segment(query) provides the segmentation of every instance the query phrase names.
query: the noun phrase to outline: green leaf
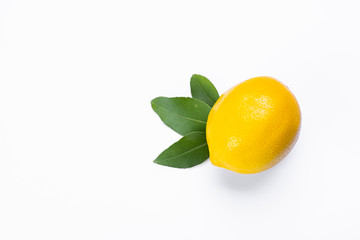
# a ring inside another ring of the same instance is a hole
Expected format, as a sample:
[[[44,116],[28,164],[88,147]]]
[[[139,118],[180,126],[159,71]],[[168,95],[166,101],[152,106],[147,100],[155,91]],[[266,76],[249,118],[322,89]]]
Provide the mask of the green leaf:
[[[164,151],[158,156],[154,162],[161,165],[177,168],[189,168],[197,165],[203,162],[209,158],[209,152],[206,140],[206,134],[202,132],[193,132],[183,137],[177,142],[172,145]]]
[[[207,119],[209,113],[211,109],[208,105],[201,101],[196,99],[183,97],[168,98],[164,97],[159,97],[151,100],[151,105],[153,109],[159,116],[164,123],[169,127],[181,135],[185,135],[192,132],[198,131],[205,132]]]
[[[191,88],[191,93],[194,99],[195,98],[205,102],[206,103],[211,107],[213,106],[219,97],[219,96],[218,92],[213,84],[205,77],[200,75],[194,74],[191,78],[190,84]]]

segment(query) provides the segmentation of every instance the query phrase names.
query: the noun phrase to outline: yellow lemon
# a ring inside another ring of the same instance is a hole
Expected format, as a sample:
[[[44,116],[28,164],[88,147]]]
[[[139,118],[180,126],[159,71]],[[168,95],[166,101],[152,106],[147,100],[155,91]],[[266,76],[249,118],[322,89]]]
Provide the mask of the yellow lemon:
[[[213,165],[225,168],[240,173],[248,174],[261,172],[272,167],[285,157],[290,151],[296,142],[299,134],[301,122],[301,113],[297,100],[287,87],[275,79],[270,77],[256,77],[243,82],[229,90],[220,97],[212,108],[208,117],[206,129],[206,136],[210,153],[210,160]]]

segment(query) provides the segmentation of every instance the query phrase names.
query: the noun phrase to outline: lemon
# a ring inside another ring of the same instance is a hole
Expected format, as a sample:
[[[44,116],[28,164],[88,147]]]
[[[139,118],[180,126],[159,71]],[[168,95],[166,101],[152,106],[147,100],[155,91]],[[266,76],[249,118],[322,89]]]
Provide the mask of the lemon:
[[[243,82],[224,93],[215,103],[209,114],[206,127],[206,136],[209,148],[210,156],[210,160],[213,165],[234,171],[239,173],[248,174],[256,173],[264,171],[274,166],[288,154],[296,142],[299,135],[301,120],[301,114],[298,102],[294,96],[287,87],[275,79],[270,77],[256,77]]]

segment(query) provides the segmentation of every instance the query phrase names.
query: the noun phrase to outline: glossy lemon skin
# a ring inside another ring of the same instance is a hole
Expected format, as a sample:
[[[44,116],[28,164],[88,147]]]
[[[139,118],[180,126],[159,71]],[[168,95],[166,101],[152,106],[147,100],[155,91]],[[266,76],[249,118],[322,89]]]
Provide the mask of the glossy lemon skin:
[[[256,77],[243,82],[229,90],[220,97],[215,104],[209,114],[206,129],[207,140],[210,153],[210,160],[213,165],[231,170],[239,173],[248,174],[256,173],[264,171],[274,166],[288,154],[296,142],[299,135],[301,120],[301,114],[298,102],[294,96],[287,87],[275,79],[270,77]]]

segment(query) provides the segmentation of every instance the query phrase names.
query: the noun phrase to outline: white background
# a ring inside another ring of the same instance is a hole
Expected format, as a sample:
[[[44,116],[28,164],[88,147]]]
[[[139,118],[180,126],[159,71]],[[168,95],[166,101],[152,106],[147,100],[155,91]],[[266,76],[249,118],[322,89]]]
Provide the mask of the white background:
[[[109,239],[360,239],[360,213],[359,80],[360,58],[359,1],[290,1],[286,0],[212,1],[88,1],[72,0],[50,1],[22,1],[0,0],[0,240]],[[151,99],[160,96],[190,96],[189,81],[193,73],[203,74],[211,80],[221,93],[244,80],[261,75],[276,77],[290,87],[300,103],[303,118],[300,138],[292,152],[277,166],[260,174],[242,175],[212,166],[208,161],[197,167],[185,170],[162,167],[152,162],[161,151],[181,137],[163,125],[150,106]]]

